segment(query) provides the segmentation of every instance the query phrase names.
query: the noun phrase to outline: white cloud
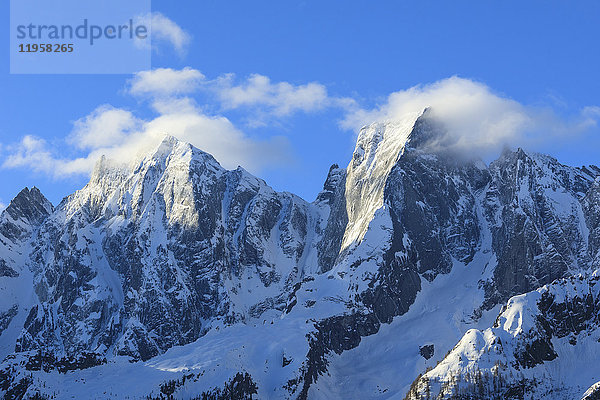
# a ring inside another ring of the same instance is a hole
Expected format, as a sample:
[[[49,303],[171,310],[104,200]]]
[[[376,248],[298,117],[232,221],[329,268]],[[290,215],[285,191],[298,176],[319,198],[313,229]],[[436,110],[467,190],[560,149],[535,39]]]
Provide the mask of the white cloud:
[[[198,70],[187,67],[181,70],[176,70],[169,68],[160,68],[148,71],[144,71],[136,73],[133,79],[129,80],[129,92],[134,95],[163,96],[168,96],[186,94],[194,92],[205,78],[203,74]]]
[[[279,165],[284,165],[289,162],[291,155],[288,141],[283,137],[273,137],[267,140],[258,140],[252,139],[239,130],[226,118],[221,116],[217,117],[204,115],[196,110],[183,110],[185,111],[164,114],[146,124],[146,134],[158,135],[165,131],[211,154],[227,168],[235,168],[240,165],[252,172],[257,172],[268,166]]]
[[[188,94],[200,89],[213,93],[217,80],[207,82],[200,71],[190,68],[179,70],[161,68],[156,70],[139,72],[128,82],[127,93],[149,99],[151,108],[158,114],[151,119],[140,119],[130,111],[103,104],[88,115],[74,122],[73,129],[66,142],[84,154],[80,157],[72,159],[56,156],[57,152],[45,140],[31,136],[24,137],[20,143],[11,147],[3,163],[4,168],[26,167],[38,172],[44,172],[56,178],[66,177],[78,174],[89,174],[98,158],[103,155],[120,162],[126,163],[151,150],[168,133],[213,155],[226,168],[235,168],[240,165],[254,173],[260,172],[263,168],[288,164],[292,158],[288,140],[283,137],[273,137],[265,139],[252,138],[240,130],[227,118],[221,115],[207,115]],[[273,106],[279,116],[287,114],[298,108],[307,111],[317,108],[313,95],[323,100],[323,89],[314,84],[295,86],[285,83],[272,84],[268,81],[251,79],[246,87],[246,93],[237,98],[236,106],[247,104]],[[254,90],[262,91],[259,100],[253,99],[249,93]]]
[[[582,122],[586,125],[592,126],[596,126],[600,117],[600,107],[598,106],[587,106],[583,108],[582,113],[583,118],[584,116],[584,122]]]
[[[0,202],[0,213],[6,209],[7,205],[1,201]]]
[[[128,134],[139,128],[141,121],[136,118],[130,111],[115,108],[109,105],[104,105],[99,107],[87,116],[74,122],[74,128],[69,140],[81,149],[92,149],[120,144],[127,138]]]
[[[223,111],[239,109],[245,109],[252,116],[248,118],[250,125],[255,126],[264,125],[300,112],[305,113],[313,113],[333,108],[347,110],[356,108],[356,102],[352,99],[332,96],[328,94],[327,88],[322,84],[315,82],[297,85],[287,82],[272,82],[268,77],[258,74],[254,74],[238,83],[234,74],[226,74],[205,83],[203,89],[214,94]]]
[[[226,74],[211,80],[207,79],[200,71],[187,67],[181,70],[176,70],[169,68],[162,68],[137,73],[129,82],[129,93],[136,96],[151,98],[154,107],[164,107],[165,101],[169,105],[173,104],[174,97],[200,92],[209,95],[211,101],[215,101],[223,112],[241,109],[249,112],[250,125],[263,125],[269,122],[287,117],[299,112],[308,113],[318,112],[330,108],[335,108],[348,110],[357,108],[354,99],[330,96],[325,86],[319,83],[314,82],[298,85],[287,82],[272,82],[268,77],[258,74],[254,74],[238,82],[234,74]],[[182,99],[189,102],[189,98]]]
[[[264,107],[277,116],[287,116],[297,111],[310,112],[323,109],[331,104],[325,86],[315,82],[302,85],[293,85],[287,82],[272,83],[268,77],[254,73],[243,84],[233,85],[234,75],[226,75],[217,79],[215,83],[215,90],[224,108],[229,109],[244,107]]]
[[[183,30],[179,25],[164,15],[158,12],[154,12],[140,17],[138,22],[146,25],[150,27],[153,48],[158,51],[156,44],[158,43],[165,42],[170,44],[181,57],[187,52],[187,48],[191,40],[190,35]]]
[[[12,153],[5,158],[2,166],[5,168],[15,168],[24,167],[36,172],[46,173],[56,178],[77,174],[86,173],[89,169],[89,160],[85,158],[65,159],[55,157],[48,144],[45,140],[31,135],[27,135],[17,145],[11,146],[7,149]]]
[[[244,112],[256,121],[265,122],[273,118],[284,118],[298,112],[314,112],[333,107],[343,118],[340,123],[343,128],[355,130],[371,122],[398,119],[408,113],[419,112],[430,106],[433,116],[442,121],[449,130],[443,144],[486,154],[505,144],[528,147],[542,141],[546,143],[596,126],[600,115],[600,107],[587,107],[578,115],[568,120],[559,117],[550,109],[528,107],[493,91],[482,83],[455,77],[393,93],[380,105],[372,109],[360,109],[354,99],[330,96],[323,85],[316,83],[294,85],[287,82],[273,82],[263,75],[254,75],[238,84],[232,74],[208,81],[198,70],[190,68],[179,70],[164,68],[137,73],[128,83],[128,93],[145,98],[156,115],[151,118],[140,119],[130,111],[105,105],[99,107],[87,116],[76,121],[67,142],[82,155],[77,158],[65,158],[42,139],[27,135],[16,145],[3,147],[8,155],[2,163],[5,168],[26,167],[58,178],[78,174],[88,174],[101,154],[122,162],[127,162],[150,150],[168,133],[212,154],[225,168],[234,168],[240,165],[255,173],[266,167],[284,165],[292,159],[288,141],[282,137],[255,139],[240,130],[224,115],[210,115],[199,106],[191,95],[195,91],[207,93],[221,111],[234,109]]]
[[[347,114],[341,124],[345,128],[355,130],[366,124],[376,121],[395,120],[409,113],[418,112],[430,107],[432,116],[443,122],[448,131],[443,141],[445,146],[451,145],[459,149],[466,149],[485,153],[496,150],[506,144],[517,146],[531,144],[554,137],[560,137],[578,132],[594,124],[600,114],[595,107],[586,108],[579,116],[568,122],[560,118],[550,109],[529,107],[502,95],[494,93],[489,87],[482,83],[456,77],[452,77],[427,85],[417,86],[390,94],[384,103],[372,110],[356,109]]]
[[[9,149],[10,154],[4,161],[3,168],[27,167],[37,172],[43,172],[55,178],[63,178],[75,175],[85,175],[91,172],[95,163],[102,155],[121,163],[128,163],[147,153],[154,147],[168,134],[187,142],[211,154],[226,168],[231,169],[241,165],[252,172],[257,173],[266,167],[287,164],[292,157],[288,141],[282,137],[274,137],[264,140],[259,140],[251,138],[238,129],[224,116],[211,116],[204,114],[196,107],[190,98],[175,98],[159,100],[153,105],[160,115],[148,120],[139,120],[128,111],[107,106],[101,106],[89,115],[75,122],[69,142],[87,153],[80,158],[69,159],[56,156],[56,152],[45,140],[31,136],[25,136],[21,142]],[[103,126],[107,127],[109,140],[103,137]]]
[[[184,97],[178,98],[169,97],[165,98],[157,98],[153,99],[151,103],[151,107],[158,113],[162,115],[167,114],[196,113],[198,109],[195,100],[189,97]]]

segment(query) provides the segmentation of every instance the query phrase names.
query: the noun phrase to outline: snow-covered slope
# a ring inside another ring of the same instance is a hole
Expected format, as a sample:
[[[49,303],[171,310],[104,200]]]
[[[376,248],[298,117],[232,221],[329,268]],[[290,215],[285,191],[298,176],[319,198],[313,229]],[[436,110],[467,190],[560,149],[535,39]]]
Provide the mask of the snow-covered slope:
[[[242,398],[253,393],[264,399],[403,398],[418,375],[434,365],[468,332],[486,332],[508,299],[580,273],[588,274],[600,257],[599,169],[566,167],[551,157],[520,150],[506,151],[491,165],[441,147],[444,129],[427,111],[398,120],[370,125],[362,129],[349,167],[332,166],[318,198],[311,204],[290,193],[279,193],[241,168],[228,172],[212,156],[170,137],[133,165],[118,165],[104,157],[99,161],[88,184],[53,208],[35,189],[14,204],[30,204],[33,212],[11,205],[0,217],[0,267],[6,266],[7,276],[1,278],[4,311],[0,320],[0,346],[4,360],[0,367],[0,389],[8,399],[36,395],[58,398],[195,398]],[[584,392],[599,380],[571,384]],[[577,346],[564,347],[563,360],[572,355]]]
[[[598,269],[594,273],[558,280],[535,291],[511,298],[498,316],[493,326],[484,330],[470,329],[452,350],[438,365],[415,382],[409,395],[409,399],[483,398],[496,399],[579,399],[600,377],[598,362],[600,355],[600,287]]]

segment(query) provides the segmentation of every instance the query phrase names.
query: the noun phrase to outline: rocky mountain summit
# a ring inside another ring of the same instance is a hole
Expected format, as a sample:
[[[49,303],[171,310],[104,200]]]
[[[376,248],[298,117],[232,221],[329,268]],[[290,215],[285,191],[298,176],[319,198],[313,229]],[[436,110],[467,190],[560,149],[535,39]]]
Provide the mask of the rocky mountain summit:
[[[600,373],[593,360],[599,349],[598,271],[600,261],[600,169],[594,166],[578,168],[562,165],[552,157],[523,150],[506,150],[490,165],[444,146],[446,130],[427,110],[398,120],[372,124],[361,129],[349,167],[332,166],[320,193],[312,204],[290,193],[277,192],[242,168],[226,171],[211,155],[168,136],[159,146],[132,165],[119,165],[105,158],[99,160],[88,184],[53,207],[37,189],[24,189],[0,216],[0,390],[6,398],[211,398],[311,399],[352,398],[537,398],[558,399],[593,398]],[[585,375],[568,372],[575,366],[587,369]]]

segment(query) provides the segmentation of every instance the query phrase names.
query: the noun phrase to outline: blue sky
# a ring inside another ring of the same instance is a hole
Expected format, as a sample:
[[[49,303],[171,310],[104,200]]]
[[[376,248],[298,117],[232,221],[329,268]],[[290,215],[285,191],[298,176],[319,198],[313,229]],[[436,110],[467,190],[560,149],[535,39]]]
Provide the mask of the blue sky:
[[[244,165],[278,190],[287,190],[312,200],[320,189],[331,163],[348,164],[359,125],[375,119],[393,118],[400,111],[458,92],[459,102],[465,106],[456,114],[446,101],[439,108],[470,122],[456,129],[473,130],[468,139],[477,142],[494,134],[477,129],[482,123],[468,111],[486,118],[498,116],[498,126],[504,126],[505,117],[525,121],[517,126],[510,125],[484,153],[489,158],[504,142],[550,153],[565,163],[575,165],[600,163],[600,130],[595,122],[600,114],[600,54],[598,50],[600,3],[593,1],[509,1],[497,2],[465,1],[252,1],[152,1],[152,10],[180,28],[154,51],[151,65],[160,72],[132,75],[9,75],[8,28],[0,31],[2,47],[0,70],[0,202],[5,204],[25,186],[37,186],[55,203],[86,183],[90,160],[105,148],[116,155],[128,151],[139,131],[151,136],[151,129],[181,129],[183,138],[216,149],[218,159],[227,166]],[[3,1],[0,11],[8,27],[9,3]],[[166,75],[172,84],[168,87],[155,86]],[[475,93],[475,104],[460,101]],[[111,134],[101,135],[105,125]],[[101,143],[89,141],[102,136]]]

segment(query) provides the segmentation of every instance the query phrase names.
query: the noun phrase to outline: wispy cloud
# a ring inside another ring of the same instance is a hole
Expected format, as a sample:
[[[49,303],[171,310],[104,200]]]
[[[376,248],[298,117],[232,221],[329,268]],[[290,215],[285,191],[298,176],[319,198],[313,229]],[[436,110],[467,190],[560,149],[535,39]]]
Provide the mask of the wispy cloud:
[[[294,84],[287,82],[272,82],[266,75],[254,74],[245,79],[237,80],[234,74],[226,74],[208,83],[205,87],[214,93],[223,110],[244,109],[252,111],[254,124],[259,124],[289,116],[299,112],[306,113],[313,113],[333,108],[338,109],[347,109],[355,106],[355,101],[350,98],[331,96],[325,86],[317,82],[312,82],[304,84]]]
[[[138,22],[150,27],[152,46],[155,51],[160,52],[160,47],[158,46],[165,43],[171,46],[179,56],[183,57],[187,52],[188,47],[191,41],[191,36],[176,23],[161,13],[157,12],[151,13],[138,17]]]
[[[58,178],[87,172],[89,170],[87,158],[66,159],[55,156],[55,153],[45,140],[31,135],[26,135],[18,144],[6,147],[10,153],[5,159],[2,165],[3,168],[18,168],[22,167],[27,168],[35,172],[40,172],[45,173],[55,178]]]
[[[226,75],[217,79],[214,83],[213,87],[220,101],[225,109],[234,109],[242,107],[251,107],[264,108],[276,116],[287,116],[297,111],[310,112],[320,110],[328,106],[329,101],[326,86],[314,82],[301,85],[293,85],[287,82],[280,82],[274,83],[265,75],[253,74],[240,84],[234,84],[234,75]]]
[[[193,93],[197,91],[205,76],[198,70],[187,67],[181,70],[176,70],[169,68],[160,68],[148,71],[142,71],[135,74],[134,78],[129,81],[129,93],[136,96],[169,96]]]
[[[587,124],[589,124],[593,126],[596,126],[600,117],[600,106],[585,106],[582,111],[582,115],[585,119]]]
[[[0,200],[0,213],[6,209],[7,205]]]
[[[149,71],[144,71],[136,74],[133,79],[129,81],[129,93],[136,96],[150,98],[154,100],[198,92],[205,94],[224,112],[235,110],[242,110],[247,112],[251,126],[261,125],[280,120],[298,113],[310,114],[333,108],[347,110],[357,108],[356,103],[353,99],[329,95],[326,87],[320,83],[314,82],[303,84],[295,84],[288,82],[273,82],[269,77],[258,74],[253,74],[244,79],[239,79],[233,74],[225,74],[212,79],[207,79],[200,71],[190,68],[179,70],[167,68],[162,68]]]

